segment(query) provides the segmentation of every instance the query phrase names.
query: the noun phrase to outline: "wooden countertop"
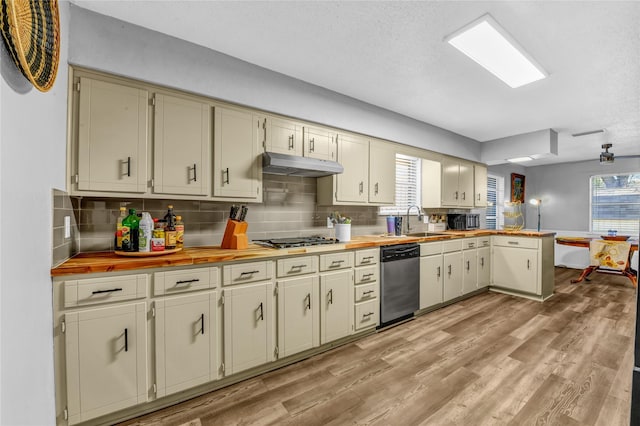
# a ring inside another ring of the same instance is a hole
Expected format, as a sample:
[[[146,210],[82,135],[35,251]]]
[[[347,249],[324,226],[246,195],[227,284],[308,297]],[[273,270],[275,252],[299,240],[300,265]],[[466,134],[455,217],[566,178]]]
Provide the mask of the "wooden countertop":
[[[97,252],[81,253],[71,258],[60,265],[51,269],[51,276],[55,277],[67,275],[127,271],[151,268],[182,266],[278,257],[302,254],[378,247],[385,245],[426,242],[468,237],[473,237],[491,235],[504,235],[534,237],[543,237],[556,235],[552,233],[529,231],[509,231],[477,230],[475,231],[446,231],[433,236],[421,237],[390,236],[376,235],[353,236],[351,241],[346,243],[285,249],[266,248],[255,244],[250,244],[248,248],[243,250],[222,249],[218,246],[188,247],[177,253],[150,257],[127,257],[118,255],[112,252]]]

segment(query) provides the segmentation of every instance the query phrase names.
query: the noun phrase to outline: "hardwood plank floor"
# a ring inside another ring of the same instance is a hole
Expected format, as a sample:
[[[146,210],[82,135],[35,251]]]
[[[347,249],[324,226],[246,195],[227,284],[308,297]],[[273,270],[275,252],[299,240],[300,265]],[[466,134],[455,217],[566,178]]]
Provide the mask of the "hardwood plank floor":
[[[552,298],[542,303],[495,293],[486,293],[422,316],[409,322],[289,366],[127,422],[122,425],[186,425],[201,426],[238,424],[273,425],[365,425],[628,425],[635,325],[635,290],[627,278],[603,274],[593,274],[591,283],[569,284],[580,271],[556,267],[556,291]]]

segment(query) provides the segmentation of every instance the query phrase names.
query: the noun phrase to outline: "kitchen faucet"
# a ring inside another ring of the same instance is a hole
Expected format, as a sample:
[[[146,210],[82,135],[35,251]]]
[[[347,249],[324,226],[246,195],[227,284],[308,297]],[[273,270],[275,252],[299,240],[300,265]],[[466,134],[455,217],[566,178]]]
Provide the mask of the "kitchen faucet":
[[[407,234],[411,233],[410,232],[409,214],[411,209],[415,207],[416,208],[418,209],[418,219],[420,222],[423,218],[421,207],[417,205],[411,205],[407,210],[406,220],[406,224]]]

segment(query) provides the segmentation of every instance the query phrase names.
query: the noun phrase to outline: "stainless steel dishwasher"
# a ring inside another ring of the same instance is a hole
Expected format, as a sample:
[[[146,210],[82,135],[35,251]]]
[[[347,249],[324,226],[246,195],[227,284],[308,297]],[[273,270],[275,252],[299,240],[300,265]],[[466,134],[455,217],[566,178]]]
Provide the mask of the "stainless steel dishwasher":
[[[420,249],[417,243],[382,246],[380,250],[381,262],[381,272],[380,327],[384,327],[394,323],[414,316],[414,312],[419,309],[420,269]]]

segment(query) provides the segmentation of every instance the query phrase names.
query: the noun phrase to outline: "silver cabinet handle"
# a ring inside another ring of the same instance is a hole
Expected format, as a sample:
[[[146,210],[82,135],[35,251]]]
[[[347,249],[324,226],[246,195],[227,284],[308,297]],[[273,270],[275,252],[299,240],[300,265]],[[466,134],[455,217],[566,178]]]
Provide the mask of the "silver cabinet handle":
[[[519,245],[519,242],[517,241],[508,241],[508,244],[513,245]]]
[[[262,301],[257,309],[259,312],[258,320],[264,320],[263,304]]]
[[[306,305],[306,309],[310,310],[311,308],[311,296],[309,292],[305,298],[307,302]]]
[[[379,184],[377,183],[375,183],[375,187],[374,192],[376,196],[379,192]]]
[[[457,192],[459,191],[455,191],[455,199],[458,200],[459,193]]]
[[[451,275],[452,271],[452,265],[448,265],[448,275]]]
[[[362,194],[363,192],[363,182],[362,180],[359,184],[359,194]]]
[[[469,271],[470,269],[470,262],[471,261],[467,260],[466,265],[466,270]]]
[[[363,315],[363,319],[365,319],[375,314],[373,312],[369,312],[364,314]]]
[[[340,264],[344,263],[344,260],[333,260],[330,265],[330,267],[342,265]]]
[[[484,257],[481,257],[480,262],[481,266],[484,267]]]
[[[473,248],[475,247],[475,243],[470,242],[469,244],[468,242],[468,248]]]
[[[204,315],[202,312],[201,316],[200,321],[201,319],[201,334],[204,335],[205,329],[204,319]]]
[[[478,201],[480,201],[481,197],[481,196],[479,193],[477,197]]]
[[[193,165],[192,171],[193,169],[193,179],[189,178],[189,181],[194,180],[192,181],[197,182],[197,166],[195,162]]]
[[[125,348],[124,347],[126,353],[128,350],[128,328],[125,328],[124,330]]]
[[[111,289],[101,290],[92,291],[92,293],[93,295],[98,294],[109,293],[121,291],[124,290],[121,288],[115,288]]]
[[[333,304],[333,291],[331,288],[328,293],[328,302],[329,304]]]
[[[309,265],[303,264],[299,264],[301,265],[292,265],[290,269],[290,272],[300,272],[300,270],[307,267]]]
[[[289,139],[289,150],[293,150],[294,148],[294,134],[290,135],[288,139]]]
[[[364,291],[362,294],[364,295],[362,296],[367,295],[375,292],[373,291],[375,290],[366,290],[368,291]]]
[[[462,192],[462,200],[466,200],[466,192]]]
[[[223,175],[223,184],[230,184],[229,169],[230,168],[225,168],[227,169],[222,171]],[[226,174],[226,178],[225,180],[225,176]]]
[[[309,152],[315,152],[315,138],[311,138],[313,139],[310,139],[310,147]]]
[[[437,277],[440,278],[441,274],[441,268],[439,265],[437,268]]]
[[[530,269],[530,261],[531,260],[527,259],[527,269]]]
[[[127,177],[131,177],[131,157],[129,156],[126,161],[127,169],[126,175]]]
[[[176,281],[175,285],[188,284],[189,284],[200,281],[198,280],[200,279],[192,279],[188,280],[182,280]]]
[[[363,280],[369,280],[373,275],[374,277],[374,273],[366,273],[368,274],[363,274],[362,279]]]

